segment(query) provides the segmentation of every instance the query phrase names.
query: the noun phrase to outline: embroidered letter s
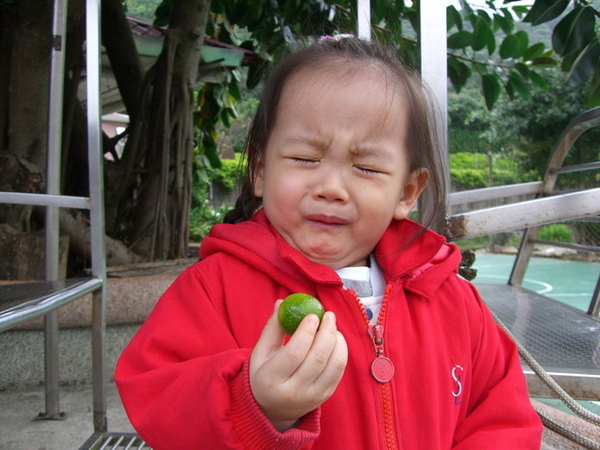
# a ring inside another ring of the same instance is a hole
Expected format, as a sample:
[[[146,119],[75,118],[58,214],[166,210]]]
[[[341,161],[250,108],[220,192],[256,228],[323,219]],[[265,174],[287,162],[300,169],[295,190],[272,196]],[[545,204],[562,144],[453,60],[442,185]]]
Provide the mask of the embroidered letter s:
[[[455,404],[459,404],[462,403],[462,396],[463,388],[462,375],[464,371],[463,366],[457,365],[452,368],[451,374],[453,379],[456,383],[456,390],[451,393],[455,398]]]

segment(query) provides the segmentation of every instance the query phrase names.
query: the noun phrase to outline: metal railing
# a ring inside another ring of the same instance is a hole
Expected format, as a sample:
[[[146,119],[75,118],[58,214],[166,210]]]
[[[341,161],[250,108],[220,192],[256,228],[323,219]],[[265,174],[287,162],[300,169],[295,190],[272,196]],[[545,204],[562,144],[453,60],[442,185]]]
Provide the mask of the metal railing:
[[[537,239],[540,226],[577,220],[600,224],[600,187],[583,188],[575,191],[565,192],[556,189],[558,177],[563,174],[600,169],[600,161],[591,161],[587,163],[565,166],[563,164],[568,153],[578,138],[587,130],[600,126],[600,107],[588,110],[580,114],[569,123],[561,135],[551,154],[545,174],[541,181],[457,192],[449,194],[449,207],[470,203],[506,199],[517,196],[533,196],[533,199],[450,215],[446,225],[446,234],[450,240],[465,239],[502,233],[523,230],[523,234],[519,250],[508,283],[513,286],[521,286],[536,243],[589,252],[600,252],[600,246],[587,244],[577,244]],[[598,316],[600,309],[600,277],[599,277],[587,311],[589,315]]]
[[[54,4],[53,25],[53,42],[51,58],[50,90],[47,163],[46,180],[47,194],[0,192],[0,203],[44,206],[46,210],[45,232],[46,252],[45,267],[46,283],[59,280],[59,228],[60,208],[76,208],[90,211],[91,278],[67,287],[58,289],[50,295],[36,298],[25,298],[18,304],[3,310],[0,314],[0,331],[6,330],[34,317],[44,316],[45,362],[45,393],[46,409],[40,418],[59,419],[64,417],[59,404],[58,330],[57,309],[70,302],[87,294],[92,293],[92,351],[94,428],[96,432],[106,432],[106,367],[105,334],[106,298],[106,274],[104,230],[103,169],[103,156],[101,140],[100,65],[100,0],[86,0],[86,46],[87,108],[89,197],[60,196],[60,185],[62,118],[62,94],[63,90],[67,0],[56,0]]]

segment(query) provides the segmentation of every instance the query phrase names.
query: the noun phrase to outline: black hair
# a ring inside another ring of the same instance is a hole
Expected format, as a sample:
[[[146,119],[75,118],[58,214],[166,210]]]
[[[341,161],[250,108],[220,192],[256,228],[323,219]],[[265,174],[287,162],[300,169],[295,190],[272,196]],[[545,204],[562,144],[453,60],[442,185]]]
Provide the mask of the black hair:
[[[279,103],[282,93],[290,79],[302,70],[324,66],[334,61],[344,61],[350,64],[371,65],[376,68],[384,70],[392,75],[403,95],[403,100],[407,102],[406,139],[405,146],[409,149],[410,171],[425,168],[429,173],[429,181],[419,200],[419,221],[426,227],[439,225],[445,216],[446,198],[445,173],[432,121],[434,117],[427,90],[417,73],[401,62],[394,51],[376,43],[352,37],[326,39],[289,55],[278,64],[268,78],[260,98],[260,102],[249,131],[245,147],[247,158],[247,169],[240,194],[233,209],[226,214],[224,221],[229,224],[249,220],[261,205],[262,200],[254,195],[254,185],[257,167],[263,160],[269,138],[276,121]]]

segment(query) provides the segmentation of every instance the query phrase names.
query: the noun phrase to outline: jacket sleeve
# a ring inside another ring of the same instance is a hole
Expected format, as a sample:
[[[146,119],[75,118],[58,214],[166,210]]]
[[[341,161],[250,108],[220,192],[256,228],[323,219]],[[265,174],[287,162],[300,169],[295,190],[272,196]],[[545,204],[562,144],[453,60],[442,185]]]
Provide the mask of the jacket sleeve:
[[[514,448],[539,450],[541,443],[543,426],[529,399],[526,382],[516,346],[509,336],[497,326],[489,311],[475,291],[475,295],[480,307],[477,313],[476,323],[481,323],[479,342],[473,357],[472,385],[469,394],[467,415],[455,431],[453,447],[455,450],[478,449],[499,449]]]
[[[316,410],[306,416],[293,428],[283,433],[278,432],[262,413],[251,392],[249,381],[248,364],[251,348],[241,348],[230,329],[229,322],[218,302],[211,298],[210,289],[202,281],[197,270],[187,269],[163,295],[146,321],[123,352],[117,364],[115,379],[124,407],[133,426],[147,444],[156,450],[179,448],[264,449],[297,449],[309,445],[318,436],[320,410]]]

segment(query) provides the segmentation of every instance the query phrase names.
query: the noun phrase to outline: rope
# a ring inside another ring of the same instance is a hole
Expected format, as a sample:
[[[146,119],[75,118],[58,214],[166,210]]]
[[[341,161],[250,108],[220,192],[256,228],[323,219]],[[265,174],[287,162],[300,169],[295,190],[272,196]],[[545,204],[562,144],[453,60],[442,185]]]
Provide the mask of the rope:
[[[578,434],[569,428],[556,421],[547,415],[541,409],[535,408],[544,426],[550,430],[587,449],[596,450],[600,450],[600,444],[597,443],[585,437]]]
[[[572,411],[578,416],[596,426],[600,426],[600,416],[589,411],[578,403],[551,377],[533,357],[516,338],[508,328],[494,313],[490,311],[495,321],[509,336],[516,343],[520,355],[547,387]],[[549,429],[589,449],[600,450],[600,444],[579,435],[563,425],[557,422],[538,409],[536,410],[544,425]]]

